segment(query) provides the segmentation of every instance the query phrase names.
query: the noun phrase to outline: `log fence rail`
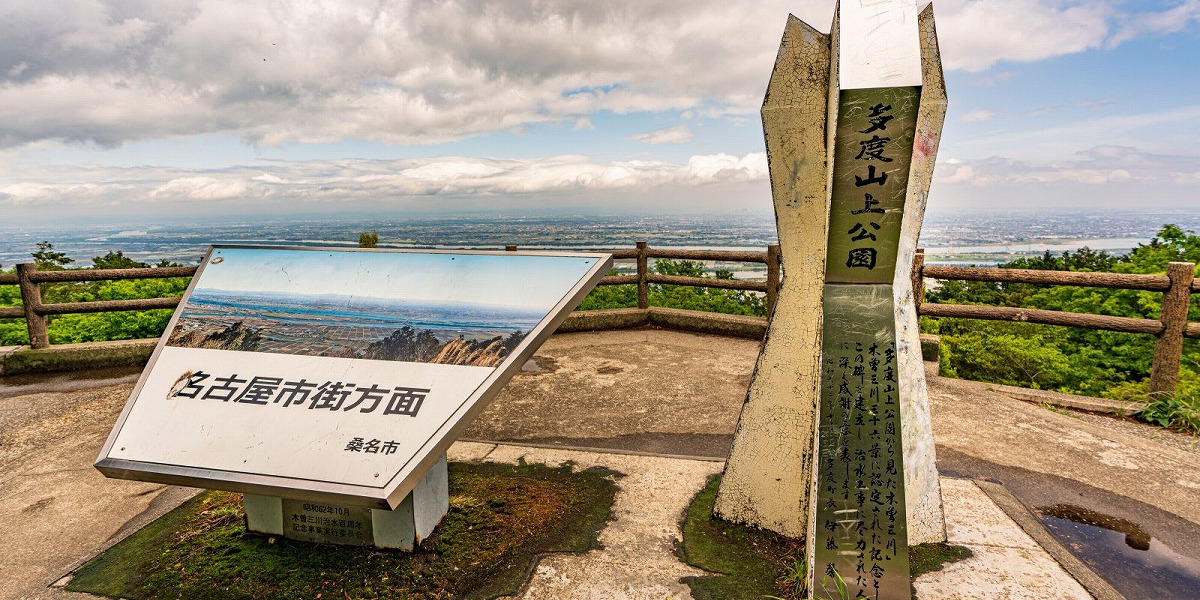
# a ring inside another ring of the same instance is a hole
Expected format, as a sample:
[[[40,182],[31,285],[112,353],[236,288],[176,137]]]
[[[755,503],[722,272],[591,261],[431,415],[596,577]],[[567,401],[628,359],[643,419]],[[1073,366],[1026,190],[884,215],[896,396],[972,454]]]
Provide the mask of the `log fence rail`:
[[[912,274],[920,316],[991,320],[1008,320],[1091,329],[1155,335],[1157,339],[1149,387],[1151,395],[1173,395],[1177,383],[1184,338],[1200,339],[1200,323],[1187,322],[1191,294],[1200,292],[1200,280],[1194,279],[1194,263],[1171,262],[1165,275],[1054,271],[925,265],[923,249],[917,251]],[[637,308],[648,309],[650,284],[693,286],[758,292],[766,295],[768,315],[775,309],[782,275],[779,247],[771,244],[764,252],[746,251],[689,250],[652,247],[640,240],[633,249],[609,250],[615,260],[635,260],[636,274],[603,276],[598,285],[637,285]],[[1163,292],[1162,311],[1158,320],[1025,308],[924,303],[925,279],[1073,286]],[[38,271],[34,264],[18,264],[16,274],[0,274],[0,285],[19,285],[23,306],[0,308],[0,318],[23,318],[26,322],[32,349],[49,348],[47,317],[51,315],[176,308],[179,297],[43,304],[39,284],[50,283],[178,277],[191,277],[197,270],[193,267]],[[766,281],[673,276],[650,273],[650,259],[664,259],[758,263],[766,265]],[[505,250],[516,251],[518,246],[508,245]]]

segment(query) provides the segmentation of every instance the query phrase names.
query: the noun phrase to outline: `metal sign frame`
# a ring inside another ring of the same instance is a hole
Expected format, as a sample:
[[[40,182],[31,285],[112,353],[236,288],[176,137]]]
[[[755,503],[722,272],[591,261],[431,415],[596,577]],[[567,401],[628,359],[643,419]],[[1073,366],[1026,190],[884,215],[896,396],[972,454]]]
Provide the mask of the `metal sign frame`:
[[[391,510],[399,505],[426,472],[445,452],[458,436],[487,406],[507,383],[608,271],[612,263],[611,254],[593,253],[378,249],[290,246],[216,245],[210,247],[180,302],[98,456],[94,466],[109,477],[327,502],[343,505]],[[113,458],[110,453],[148,378],[184,311],[214,252],[225,249],[276,250],[328,252],[366,252],[463,255],[536,256],[595,259],[595,263],[534,327],[520,343],[429,437],[403,466],[378,487],[254,473]]]

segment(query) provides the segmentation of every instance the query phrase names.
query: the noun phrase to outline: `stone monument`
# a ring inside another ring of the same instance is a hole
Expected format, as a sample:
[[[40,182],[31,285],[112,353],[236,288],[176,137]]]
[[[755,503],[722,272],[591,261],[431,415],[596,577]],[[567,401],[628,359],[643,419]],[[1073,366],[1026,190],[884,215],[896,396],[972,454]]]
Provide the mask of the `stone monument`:
[[[762,110],[784,275],[776,308],[750,385],[715,506],[716,515],[807,540],[811,592],[821,597],[843,580],[851,597],[908,598],[907,545],[946,540],[910,273],[945,112],[945,93],[931,5],[920,12],[914,0],[846,0],[839,4],[829,36],[789,16]]]

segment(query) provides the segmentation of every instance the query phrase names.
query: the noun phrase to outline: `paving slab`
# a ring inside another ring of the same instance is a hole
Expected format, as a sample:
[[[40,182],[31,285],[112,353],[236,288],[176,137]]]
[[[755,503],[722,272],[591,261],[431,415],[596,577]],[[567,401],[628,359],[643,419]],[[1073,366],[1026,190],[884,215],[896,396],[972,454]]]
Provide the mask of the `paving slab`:
[[[675,546],[681,538],[680,523],[689,501],[702,489],[708,476],[721,470],[724,463],[671,457],[641,456],[499,445],[486,454],[479,443],[461,449],[452,446],[450,457],[456,460],[476,460],[514,464],[521,460],[555,466],[570,461],[580,468],[601,466],[626,474],[619,479],[613,521],[599,536],[604,548],[579,555],[550,555],[540,560],[529,583],[513,600],[568,599],[686,599],[692,597],[680,578],[705,573],[681,563],[675,555]],[[949,600],[991,598],[1002,600],[1092,600],[1091,595],[969,479],[941,479],[951,543],[968,547],[975,555],[940,571],[926,574],[913,581],[921,600]]]
[[[720,471],[722,462],[644,456],[608,454],[502,445],[498,445],[481,460],[514,464],[521,460],[555,466],[571,461],[577,468],[604,467],[625,474],[617,480],[618,489],[613,508],[613,520],[599,535],[600,549],[577,555],[559,554],[542,558],[522,593],[514,597],[524,600],[546,599],[651,600],[690,598],[687,585],[680,581],[683,577],[704,575],[704,571],[682,564],[673,552],[682,535],[679,524],[690,501],[704,486],[709,476]],[[465,459],[474,449],[461,454],[453,446],[448,457],[457,460]]]
[[[942,570],[923,575],[914,581],[917,596],[923,600],[976,600],[982,598],[1001,600],[1032,600],[1039,599],[1090,600],[1093,596],[1065,570],[971,480],[943,478],[941,480],[949,543],[964,546],[972,550],[973,556],[963,561],[949,565]]]

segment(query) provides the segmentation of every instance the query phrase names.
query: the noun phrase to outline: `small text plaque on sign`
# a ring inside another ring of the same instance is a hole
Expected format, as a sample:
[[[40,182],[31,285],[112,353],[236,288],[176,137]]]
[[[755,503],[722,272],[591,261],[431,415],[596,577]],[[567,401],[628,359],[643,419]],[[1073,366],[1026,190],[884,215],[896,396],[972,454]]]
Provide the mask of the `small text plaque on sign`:
[[[374,541],[371,514],[371,509],[356,507],[338,506],[320,502],[282,499],[284,537],[306,541],[354,545],[372,545]]]

